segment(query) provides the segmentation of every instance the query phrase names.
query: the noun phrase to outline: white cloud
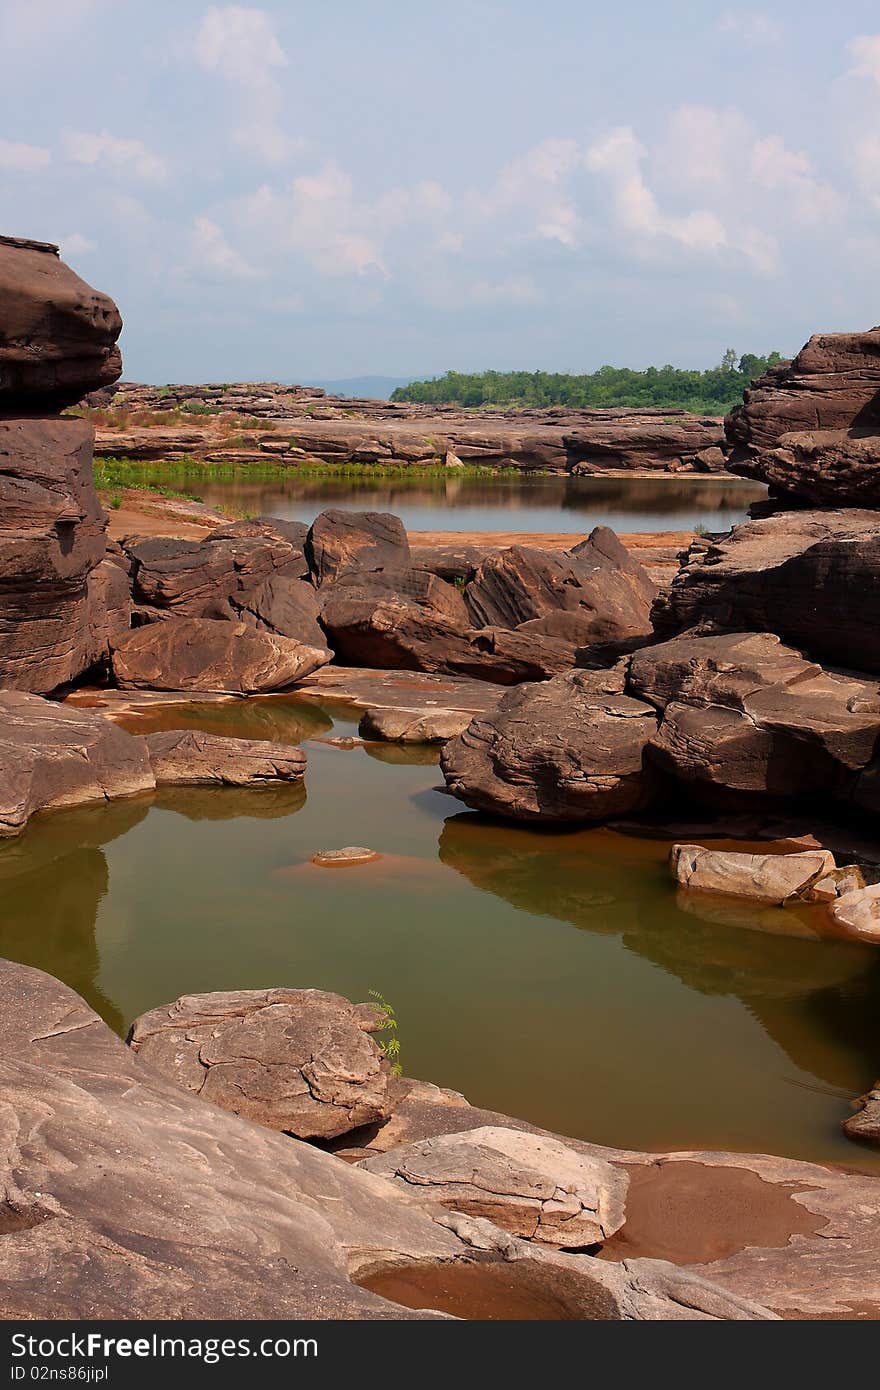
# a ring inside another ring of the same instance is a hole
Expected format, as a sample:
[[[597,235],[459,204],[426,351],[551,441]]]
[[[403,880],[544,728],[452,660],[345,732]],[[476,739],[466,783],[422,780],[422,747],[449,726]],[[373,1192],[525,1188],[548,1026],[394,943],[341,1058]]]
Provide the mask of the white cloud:
[[[36,3],[18,3],[14,0],[7,0],[0,10],[0,46],[5,49],[16,45],[47,44],[56,43],[106,4],[109,0],[40,0]]]
[[[746,46],[754,48],[774,44],[781,40],[783,33],[783,27],[775,17],[763,12],[747,12],[727,10],[720,17],[717,24],[719,32],[733,36],[742,41]]]
[[[804,153],[789,150],[780,136],[770,136],[753,143],[750,154],[750,174],[755,183],[768,190],[784,192],[792,196],[798,216],[805,222],[817,222],[834,216],[839,212],[841,200],[836,190],[816,177],[811,163]]]
[[[63,133],[62,142],[67,158],[74,163],[110,168],[149,182],[159,182],[165,179],[167,172],[166,164],[160,157],[152,153],[141,140],[114,137],[107,130],[97,133],[69,130]]]
[[[866,77],[880,84],[880,34],[871,36],[857,36],[847,43],[847,49],[853,60],[853,64],[848,71],[848,75],[858,77]]]
[[[508,277],[500,282],[480,281],[472,286],[471,297],[474,304],[488,306],[499,304],[522,307],[532,306],[540,302],[542,297],[531,277],[524,275]]]
[[[275,33],[274,20],[265,10],[234,6],[210,7],[204,16],[196,34],[192,50],[196,62],[203,70],[215,73],[239,89],[242,101],[242,113],[234,135],[235,142],[270,165],[283,163],[293,151],[301,148],[301,141],[291,139],[281,125],[282,89],[274,75],[275,71],[288,66],[288,59]]]
[[[646,153],[631,127],[617,127],[596,141],[586,152],[585,165],[589,171],[605,179],[610,192],[612,219],[626,236],[637,253],[646,254],[672,244],[680,249],[700,256],[713,255],[726,251],[744,255],[761,274],[769,274],[774,262],[773,239],[752,228],[732,231],[713,209],[703,208],[681,215],[663,212],[642,171]]]
[[[62,257],[68,259],[87,254],[96,249],[96,244],[81,233],[75,232],[61,238],[59,243]]]
[[[43,147],[0,139],[0,169],[12,171],[31,172],[45,168],[50,162],[51,156],[49,150]]]
[[[701,105],[684,105],[676,110],[671,117],[666,135],[659,148],[659,164],[664,174],[673,182],[683,184],[723,185],[734,176],[734,168],[743,147],[752,136],[751,126],[743,114],[734,108],[719,109]]]
[[[195,218],[191,234],[191,245],[196,268],[206,269],[222,278],[235,279],[253,279],[256,274],[254,269],[229,243],[221,227],[206,215]]]

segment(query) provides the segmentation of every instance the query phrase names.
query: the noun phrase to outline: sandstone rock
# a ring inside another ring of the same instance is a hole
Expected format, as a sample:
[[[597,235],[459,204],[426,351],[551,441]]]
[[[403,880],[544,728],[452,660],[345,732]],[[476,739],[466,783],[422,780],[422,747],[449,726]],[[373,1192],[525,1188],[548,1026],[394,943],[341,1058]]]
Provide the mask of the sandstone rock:
[[[556,1140],[500,1127],[487,1127],[427,1140],[365,1160],[362,1166],[408,1188],[424,1188],[445,1207],[484,1218],[522,1238],[564,1249],[577,1249],[602,1243],[623,1225],[627,1182],[625,1175],[602,1159],[586,1157]]]
[[[880,328],[865,332],[814,335],[791,362],[772,367],[744,394],[744,404],[735,408],[725,420],[727,439],[741,449],[773,448],[784,434],[801,431],[847,430],[851,427],[880,426]],[[740,472],[737,448],[730,466]]]
[[[374,1004],[353,1005],[340,996],[313,990],[275,989],[186,996],[139,1017],[131,1027],[130,1044],[143,1060],[182,1087],[228,1110],[302,1138],[330,1138],[387,1118],[389,1069],[380,1049],[368,1035],[383,1027],[383,1012]]]
[[[306,557],[317,587],[348,570],[371,570],[407,567],[410,562],[409,542],[403,525],[398,517],[385,513],[327,510],[319,515],[310,527],[305,544]]]
[[[404,743],[443,743],[463,732],[473,717],[470,711],[440,710],[419,713],[411,710],[381,709],[366,709],[360,721],[359,733],[363,739],[376,739]]]
[[[463,629],[471,627],[468,609],[464,599],[456,587],[422,567],[413,566],[405,568],[387,568],[373,572],[351,571],[341,575],[334,584],[324,586],[320,594],[325,609],[336,601],[346,601],[376,599],[394,599],[416,604],[425,611],[446,619]]]
[[[85,393],[119,378],[122,362],[116,344],[123,323],[112,299],[92,288],[59,259],[57,246],[5,236],[0,237],[0,299],[3,308],[0,323],[0,408],[4,411],[55,411],[78,401]]]
[[[113,646],[112,657],[113,674],[123,689],[215,691],[237,694],[258,694],[286,688],[331,659],[331,653],[272,633],[256,630],[243,623],[196,618],[180,618],[141,627]]]
[[[460,621],[398,594],[358,597],[356,588],[348,597],[344,586],[335,586],[322,611],[321,621],[338,659],[359,666],[463,675],[503,684],[514,684],[527,680],[542,680],[574,665],[574,647],[569,643],[537,634],[494,628],[472,630]]]
[[[814,887],[821,880],[833,883],[836,870],[834,856],[828,851],[760,855],[741,853],[689,844],[673,845],[670,855],[670,865],[674,876],[683,888],[748,898],[779,904],[796,900],[815,901]]]
[[[37,811],[114,798],[152,790],[155,784],[145,744],[100,716],[62,706],[28,693],[0,690],[0,838],[16,835],[23,829],[29,817]]]
[[[659,729],[649,748],[650,759],[696,793],[723,792],[771,797],[831,795],[845,801],[852,798],[860,771],[870,763],[880,731],[880,704],[876,685],[825,671],[766,633],[742,633],[708,637],[685,636],[638,651],[630,660],[627,690],[664,712]]]
[[[880,663],[880,513],[854,510],[831,512],[792,512],[744,524],[717,542],[697,544],[667,593],[656,600],[653,612],[654,627],[661,638],[699,625],[705,631],[770,631],[799,646],[816,659],[878,673]]]
[[[70,681],[92,665],[100,649],[107,649],[100,630],[104,625],[98,606],[99,579],[89,591],[90,578],[105,556],[105,518],[91,480],[91,426],[76,418],[44,419],[0,419],[0,685],[44,694]]]
[[[856,1112],[842,1122],[843,1131],[852,1139],[876,1143],[880,1142],[880,1082],[868,1092],[853,1102]]]
[[[377,852],[368,848],[359,846],[349,846],[338,849],[329,849],[317,851],[311,856],[311,862],[321,867],[344,867],[372,862],[381,857]]]
[[[299,748],[266,741],[224,737],[186,729],[156,732],[144,736],[156,785],[198,785],[202,784],[249,787],[270,783],[298,781],[304,776],[307,755]]]
[[[134,599],[141,605],[182,616],[216,618],[233,617],[237,611],[250,609],[253,623],[267,625],[260,614],[274,614],[281,619],[286,584],[293,590],[309,572],[301,546],[275,527],[265,523],[242,522],[215,532],[199,542],[158,536],[130,546]],[[308,610],[293,597],[291,605],[307,621]],[[274,578],[280,587],[267,589],[265,584]]]
[[[237,617],[247,625],[293,639],[308,646],[323,647],[326,643],[326,637],[319,621],[321,603],[312,585],[285,572],[279,572],[266,579],[255,589],[231,597],[230,603]]]
[[[735,466],[736,471],[768,484],[773,492],[808,503],[812,506],[872,508],[880,507],[880,424],[877,433],[826,431],[793,432],[781,435],[775,448],[765,448],[740,458]]]
[[[650,705],[625,695],[623,669],[605,672],[574,672],[539,685],[527,686],[504,697],[495,711],[475,718],[465,731],[445,745],[440,759],[448,790],[471,807],[516,819],[551,821],[601,820],[641,808],[649,802],[654,788],[651,770],[644,765],[644,753],[657,728],[657,715]]]
[[[486,558],[464,592],[474,626],[500,626],[563,639],[579,647],[596,641],[620,641],[650,633],[650,605],[656,591],[651,581],[608,528],[596,528],[589,538],[567,554],[517,546]]]
[[[852,938],[873,943],[880,943],[880,884],[872,884],[865,887],[855,889],[842,895],[831,908],[831,915],[836,925]]]

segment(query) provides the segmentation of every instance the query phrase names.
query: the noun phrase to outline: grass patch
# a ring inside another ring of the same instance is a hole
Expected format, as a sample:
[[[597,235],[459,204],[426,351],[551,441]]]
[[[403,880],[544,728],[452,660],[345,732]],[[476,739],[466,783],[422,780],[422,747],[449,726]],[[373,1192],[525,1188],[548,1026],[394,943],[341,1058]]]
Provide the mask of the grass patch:
[[[301,478],[337,478],[369,481],[386,478],[419,480],[428,477],[449,479],[472,478],[487,479],[500,476],[521,477],[524,470],[513,468],[466,467],[452,471],[443,466],[395,465],[363,463],[336,464],[308,458],[287,464],[216,462],[206,462],[186,455],[177,460],[141,461],[119,456],[106,456],[95,458],[94,471],[96,485],[100,488],[120,487],[141,488],[160,491],[163,484],[176,481],[246,481],[255,482],[294,481]]]

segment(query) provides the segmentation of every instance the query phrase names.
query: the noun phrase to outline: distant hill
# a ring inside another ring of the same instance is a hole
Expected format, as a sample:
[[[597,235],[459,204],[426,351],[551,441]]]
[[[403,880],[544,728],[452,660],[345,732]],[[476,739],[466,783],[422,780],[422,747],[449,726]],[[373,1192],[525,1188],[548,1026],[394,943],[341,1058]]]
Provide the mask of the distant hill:
[[[367,375],[359,377],[333,380],[308,380],[299,384],[319,387],[334,395],[353,397],[364,397],[388,400],[395,389],[408,385],[413,380],[412,376],[396,376]]]

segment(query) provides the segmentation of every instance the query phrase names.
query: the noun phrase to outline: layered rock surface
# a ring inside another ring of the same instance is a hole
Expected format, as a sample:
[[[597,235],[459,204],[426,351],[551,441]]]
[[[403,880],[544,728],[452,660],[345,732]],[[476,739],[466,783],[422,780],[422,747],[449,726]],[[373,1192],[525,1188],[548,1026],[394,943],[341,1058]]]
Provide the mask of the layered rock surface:
[[[769,484],[774,491],[815,505],[873,507],[880,505],[880,327],[866,332],[814,335],[792,362],[773,367],[745,393],[744,404],[735,408],[724,422],[732,452],[727,463],[731,470]]]
[[[112,646],[113,675],[121,688],[242,694],[260,694],[286,688],[330,660],[331,653],[325,649],[309,647],[293,639],[252,628],[245,623],[201,618],[184,618],[150,624],[137,629]]]

